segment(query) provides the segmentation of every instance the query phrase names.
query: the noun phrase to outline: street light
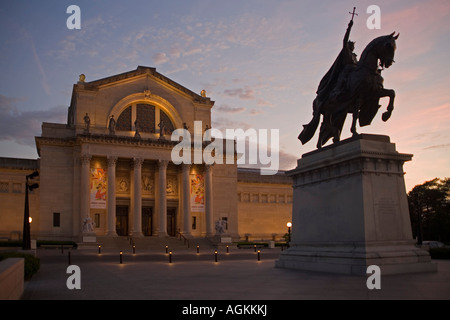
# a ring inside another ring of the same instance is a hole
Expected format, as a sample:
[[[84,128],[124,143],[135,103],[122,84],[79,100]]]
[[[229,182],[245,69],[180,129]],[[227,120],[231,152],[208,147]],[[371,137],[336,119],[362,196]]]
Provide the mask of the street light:
[[[291,230],[292,224],[291,222],[287,222],[288,232],[288,242],[287,246],[288,248],[290,247],[289,243],[291,242]]]
[[[37,171],[34,171],[33,173],[26,176],[26,180],[25,201],[24,217],[23,228],[23,250],[30,250],[31,248],[31,242],[30,229],[31,219],[29,215],[29,210],[28,191],[31,191],[39,187],[39,183],[35,183],[30,185],[29,180],[31,180],[40,175]]]

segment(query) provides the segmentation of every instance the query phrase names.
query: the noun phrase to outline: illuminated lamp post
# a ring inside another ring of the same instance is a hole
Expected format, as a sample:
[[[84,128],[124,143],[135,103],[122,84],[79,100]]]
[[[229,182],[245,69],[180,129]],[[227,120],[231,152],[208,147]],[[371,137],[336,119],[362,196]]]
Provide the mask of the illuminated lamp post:
[[[287,222],[288,234],[288,242],[287,246],[288,248],[290,247],[291,237],[291,230],[292,224],[291,222]]]
[[[31,248],[30,223],[31,224],[29,213],[29,208],[28,191],[31,191],[39,187],[39,183],[35,183],[30,185],[29,180],[31,180],[36,177],[40,174],[36,171],[26,176],[26,180],[25,201],[24,219],[23,226],[23,247],[22,245],[23,250],[30,250]]]

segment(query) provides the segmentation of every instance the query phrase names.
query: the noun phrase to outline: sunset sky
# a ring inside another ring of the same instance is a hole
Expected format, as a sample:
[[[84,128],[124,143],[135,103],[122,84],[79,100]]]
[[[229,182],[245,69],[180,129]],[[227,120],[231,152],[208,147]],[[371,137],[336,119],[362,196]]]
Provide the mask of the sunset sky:
[[[356,42],[355,52],[359,57],[366,45],[377,36],[400,32],[394,65],[382,72],[385,87],[396,90],[395,110],[387,123],[381,121],[381,109],[370,127],[358,128],[358,132],[389,135],[399,152],[414,154],[413,160],[405,164],[407,190],[432,178],[450,177],[450,0],[358,1],[332,1],[236,0],[219,1],[205,0],[179,1],[118,0],[98,1],[60,1],[2,0],[0,5],[0,157],[38,158],[33,136],[40,136],[42,122],[65,123],[73,86],[82,72],[91,81],[136,69],[138,65],[154,67],[162,74],[197,93],[204,89],[215,104],[212,112],[213,126],[219,129],[231,128],[280,129],[280,169],[292,169],[301,155],[315,149],[318,134],[303,147],[297,137],[303,125],[311,121],[312,105],[318,84],[340,51],[344,34],[351,16],[348,12],[355,6],[357,11],[350,39]],[[70,30],[66,27],[67,7],[74,4],[81,8],[81,30]],[[369,30],[365,22],[372,15],[365,11],[373,3],[381,8],[381,30]],[[341,138],[350,137],[351,117],[347,117]],[[388,99],[381,99],[383,112]]]

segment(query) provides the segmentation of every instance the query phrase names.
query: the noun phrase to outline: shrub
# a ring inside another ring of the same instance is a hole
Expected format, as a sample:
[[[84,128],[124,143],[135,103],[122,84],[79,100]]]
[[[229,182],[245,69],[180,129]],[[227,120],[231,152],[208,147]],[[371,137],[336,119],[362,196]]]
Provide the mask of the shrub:
[[[71,245],[74,247],[72,248],[77,248],[78,244],[72,241],[66,241],[48,240],[37,240],[37,247],[39,247],[43,245],[63,245],[68,246],[66,245]]]
[[[0,247],[22,247],[23,243],[22,241],[0,241]]]
[[[77,243],[76,243],[72,241],[67,241],[47,240],[37,240],[37,244],[36,242],[37,247],[40,247],[42,245],[66,245],[64,246],[70,245],[74,247],[72,248],[77,248]],[[0,241],[0,247],[22,247],[24,242],[20,241]]]
[[[444,248],[430,248],[429,252],[432,259],[450,259],[450,248],[446,247]]]

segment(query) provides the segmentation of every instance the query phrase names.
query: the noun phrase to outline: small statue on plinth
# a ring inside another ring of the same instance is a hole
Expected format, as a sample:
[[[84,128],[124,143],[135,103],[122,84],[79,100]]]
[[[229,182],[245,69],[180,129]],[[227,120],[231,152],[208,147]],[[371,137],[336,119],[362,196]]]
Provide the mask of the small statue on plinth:
[[[114,115],[112,115],[109,121],[109,134],[111,135],[115,135],[115,130],[116,122],[114,118]]]
[[[87,112],[83,119],[85,124],[84,134],[85,132],[85,134],[89,134],[90,132],[90,118]]]
[[[160,131],[159,139],[164,139],[164,136],[166,132],[166,129],[165,124],[163,120],[161,120],[159,124],[158,125],[159,129],[160,128],[159,132]]]
[[[217,220],[215,223],[215,225],[216,235],[222,236],[221,235],[225,234],[226,226],[226,221],[222,220]]]
[[[139,130],[139,124],[137,118],[134,124],[135,124],[135,133],[134,138],[138,139],[142,138],[141,137]]]
[[[82,229],[83,233],[90,233],[94,232],[94,223],[90,217],[87,217],[83,219],[83,225]]]

